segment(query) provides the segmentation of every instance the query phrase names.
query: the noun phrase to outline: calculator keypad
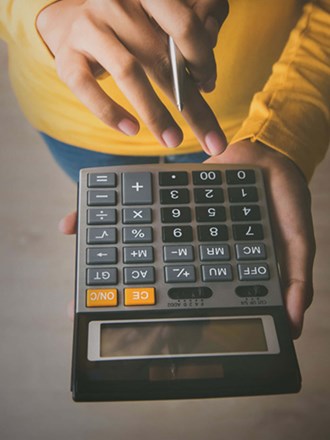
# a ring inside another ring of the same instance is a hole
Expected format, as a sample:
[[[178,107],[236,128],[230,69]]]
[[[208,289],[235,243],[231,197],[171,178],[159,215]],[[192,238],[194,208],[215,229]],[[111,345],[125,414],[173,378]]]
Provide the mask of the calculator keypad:
[[[80,191],[80,218],[78,242],[79,254],[78,275],[78,311],[103,310],[108,307],[112,310],[132,310],[136,307],[150,309],[253,306],[276,305],[282,304],[264,191],[261,170],[221,165],[186,165],[150,165],[147,172],[140,166],[131,166],[128,172],[119,167],[83,170],[81,174]]]

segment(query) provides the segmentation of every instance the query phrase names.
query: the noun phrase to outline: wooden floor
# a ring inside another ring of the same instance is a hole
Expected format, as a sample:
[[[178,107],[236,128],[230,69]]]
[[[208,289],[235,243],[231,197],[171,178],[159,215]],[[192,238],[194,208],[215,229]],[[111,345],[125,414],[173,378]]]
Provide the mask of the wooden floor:
[[[232,440],[330,440],[330,265],[329,261],[330,245],[329,221],[330,217],[330,154],[319,168],[312,183],[314,221],[318,248],[315,269],[315,301],[306,316],[304,332],[296,346],[303,378],[303,389],[298,395],[145,403],[74,404],[69,391],[70,381],[72,323],[67,317],[67,304],[73,295],[75,238],[61,236],[57,231],[57,221],[75,207],[76,189],[53,162],[39,137],[23,118],[12,94],[6,74],[6,58],[4,45],[0,44],[1,79],[0,84],[0,201],[0,416],[0,440],[50,440],[54,439],[87,440],[126,440],[130,438],[149,440],[216,440],[226,438]]]

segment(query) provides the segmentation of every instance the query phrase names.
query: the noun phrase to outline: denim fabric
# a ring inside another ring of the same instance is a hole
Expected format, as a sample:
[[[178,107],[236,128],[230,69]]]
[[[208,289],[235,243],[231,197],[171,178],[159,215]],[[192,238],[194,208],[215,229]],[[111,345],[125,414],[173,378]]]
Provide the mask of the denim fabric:
[[[79,172],[81,168],[124,165],[159,163],[162,158],[158,156],[130,156],[107,154],[97,152],[76,147],[57,140],[43,133],[39,133],[48,147],[53,157],[58,164],[70,178],[76,182],[79,180]],[[209,157],[205,152],[178,155],[169,155],[164,157],[164,163],[201,163]]]

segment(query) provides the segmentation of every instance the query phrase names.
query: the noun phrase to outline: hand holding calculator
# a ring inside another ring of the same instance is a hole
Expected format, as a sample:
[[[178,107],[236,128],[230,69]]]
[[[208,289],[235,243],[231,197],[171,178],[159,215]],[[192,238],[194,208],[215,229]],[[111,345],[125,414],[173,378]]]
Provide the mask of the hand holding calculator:
[[[283,302],[262,174],[261,170],[252,166],[209,164],[155,165],[82,169],[79,186],[75,323],[72,384],[73,398],[78,401],[168,399],[298,392],[301,380]]]

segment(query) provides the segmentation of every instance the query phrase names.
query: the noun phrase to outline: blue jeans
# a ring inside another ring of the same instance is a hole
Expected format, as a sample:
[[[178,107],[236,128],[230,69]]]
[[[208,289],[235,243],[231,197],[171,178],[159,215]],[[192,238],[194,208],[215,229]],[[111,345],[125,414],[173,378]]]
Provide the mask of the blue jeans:
[[[43,133],[40,133],[55,160],[68,176],[76,182],[79,180],[79,171],[83,168],[109,166],[158,163],[160,160],[160,156],[130,156],[107,154],[97,152],[76,147],[57,140]],[[206,153],[202,152],[178,155],[171,155],[165,156],[165,163],[201,163],[209,157]]]

